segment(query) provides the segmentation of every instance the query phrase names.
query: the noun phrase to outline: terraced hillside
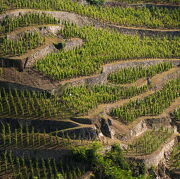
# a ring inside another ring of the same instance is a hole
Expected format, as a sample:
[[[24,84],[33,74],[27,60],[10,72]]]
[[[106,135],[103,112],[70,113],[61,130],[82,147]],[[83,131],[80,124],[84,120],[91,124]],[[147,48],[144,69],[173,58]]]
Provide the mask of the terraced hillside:
[[[63,179],[85,179],[89,178],[102,179],[111,179],[180,178],[179,159],[179,148],[180,114],[179,110],[180,102],[180,9],[179,0],[159,0],[155,3],[149,0],[118,0],[114,1],[78,0],[0,0],[0,178],[4,179],[9,178],[36,179],[52,178]]]

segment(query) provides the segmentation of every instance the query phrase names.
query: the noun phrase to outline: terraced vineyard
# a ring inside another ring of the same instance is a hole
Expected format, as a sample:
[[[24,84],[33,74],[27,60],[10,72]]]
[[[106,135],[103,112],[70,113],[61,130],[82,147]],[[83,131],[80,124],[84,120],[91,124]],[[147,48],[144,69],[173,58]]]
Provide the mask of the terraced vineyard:
[[[0,0],[0,178],[42,179],[46,178],[61,179],[83,179],[87,178],[102,179],[120,179],[179,178],[179,169],[180,91],[180,7],[179,0],[158,1],[142,0],[133,1],[127,0],[102,1],[98,0],[37,0]]]

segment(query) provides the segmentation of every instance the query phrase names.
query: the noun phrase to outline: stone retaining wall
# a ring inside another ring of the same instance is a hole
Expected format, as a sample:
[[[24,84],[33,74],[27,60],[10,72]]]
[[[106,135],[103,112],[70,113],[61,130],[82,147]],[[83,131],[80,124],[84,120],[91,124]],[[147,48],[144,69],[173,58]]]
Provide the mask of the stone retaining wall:
[[[177,35],[175,36],[180,36],[180,30],[176,29],[172,30],[165,30],[151,29],[135,28],[131,28],[120,26],[113,25],[111,24],[98,22],[98,21],[88,17],[79,15],[74,13],[69,12],[57,11],[43,11],[39,10],[21,9],[16,9],[18,10],[14,10],[6,12],[5,13],[0,15],[0,20],[7,16],[13,17],[11,16],[19,16],[19,14],[24,15],[22,14],[31,13],[45,13],[50,15],[60,20],[61,21],[68,21],[72,23],[76,24],[79,26],[88,25],[92,25],[96,27],[110,28],[111,29],[118,31],[122,33],[129,34],[150,35],[157,35],[155,34],[162,35],[168,35],[172,36]]]
[[[163,60],[159,59],[161,60],[143,60],[132,61],[128,60],[123,62],[111,64],[104,65],[103,68],[102,73],[100,74],[88,77],[85,77],[74,79],[68,82],[69,81],[63,81],[59,83],[65,85],[63,84],[67,83],[72,86],[81,85],[94,85],[98,84],[99,85],[106,84],[107,82],[107,78],[108,74],[127,67],[136,67],[141,65],[146,66],[154,65],[161,62],[171,61],[172,62],[174,66],[176,66],[180,65],[180,60]],[[173,75],[174,74],[170,74],[168,78],[172,77]],[[179,75],[179,72],[177,72],[177,75]],[[166,76],[163,78],[167,78]]]
[[[51,45],[47,45],[44,47],[42,47],[29,56],[25,59],[22,61],[26,61],[24,63],[24,68],[31,67],[41,58],[42,58],[48,55],[49,54],[55,52],[53,53],[57,52],[58,52],[58,51],[53,44],[49,44]]]
[[[149,155],[143,156],[137,156],[131,157],[133,156],[127,156],[127,158],[131,160],[140,161],[145,164],[146,168],[148,169],[152,167],[153,165],[153,167],[157,167],[160,162],[165,161],[166,155],[168,155],[171,151],[173,147],[177,142],[177,138],[176,135],[173,135],[172,137],[167,140],[163,146],[162,146],[156,151]]]
[[[164,144],[162,148],[159,149],[159,150],[148,156],[143,159],[145,164],[147,168],[150,168],[152,166],[158,166],[158,165],[161,161],[165,160],[165,155],[169,153],[170,153],[170,152],[175,144],[176,144],[177,140],[176,137],[173,137],[171,138]]]
[[[174,3],[175,4],[157,4],[149,3],[145,3],[141,4],[143,3],[131,4],[126,3],[122,2],[124,3],[120,2],[113,2],[109,1],[111,2],[105,2],[104,4],[105,6],[114,7],[123,7],[130,8],[128,7],[140,8],[146,8],[159,7],[171,9],[176,9],[178,8],[179,10],[180,6],[179,5]]]

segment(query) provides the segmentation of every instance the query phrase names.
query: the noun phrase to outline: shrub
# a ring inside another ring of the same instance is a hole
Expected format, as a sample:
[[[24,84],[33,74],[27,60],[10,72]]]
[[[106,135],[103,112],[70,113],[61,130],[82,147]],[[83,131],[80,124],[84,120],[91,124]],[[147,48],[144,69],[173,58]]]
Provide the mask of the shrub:
[[[93,5],[103,5],[104,4],[104,0],[88,0],[86,1]]]

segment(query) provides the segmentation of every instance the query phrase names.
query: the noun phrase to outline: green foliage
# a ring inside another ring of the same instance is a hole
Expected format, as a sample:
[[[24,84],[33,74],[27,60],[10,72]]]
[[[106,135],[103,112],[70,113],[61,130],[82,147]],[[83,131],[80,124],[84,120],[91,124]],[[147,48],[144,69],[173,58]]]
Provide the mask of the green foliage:
[[[130,83],[134,82],[140,78],[145,77],[150,77],[154,76],[159,73],[161,73],[165,71],[167,71],[172,68],[172,63],[168,62],[163,62],[158,64],[146,67],[147,66],[131,67],[125,68],[113,73],[112,73],[108,76],[108,80],[113,83],[118,84]]]
[[[97,29],[93,27],[86,26],[82,27],[77,27],[66,23],[64,28],[60,34],[67,38],[72,37],[78,37],[84,39],[83,45],[79,48],[69,51],[61,51],[55,54],[51,54],[47,56],[41,60],[39,60],[35,66],[35,69],[54,79],[61,80],[81,76],[86,76],[91,74],[100,72],[101,66],[104,64],[112,62],[118,60],[122,60],[138,58],[169,58],[176,57],[180,56],[179,47],[179,37],[140,37],[137,35],[127,35],[109,31],[104,29]]]
[[[102,147],[100,143],[95,143],[91,144],[91,146],[83,146],[77,147],[73,149],[72,154],[74,160],[80,162],[82,161],[87,162],[88,165],[91,166],[93,165],[96,160],[97,154],[97,153],[100,149]]]
[[[42,148],[57,147],[62,148],[66,147],[67,149],[69,146],[69,142],[67,139],[58,137],[57,135],[55,136],[50,133],[46,133],[44,130],[44,133],[40,133],[37,128],[32,127],[28,126],[24,127],[16,127],[15,125],[13,126],[12,124],[1,122],[0,125],[0,146],[6,148],[7,146],[16,147],[30,147],[34,148],[38,147],[39,149],[40,145]],[[58,133],[58,131],[55,132]]]
[[[67,11],[74,12],[78,14],[87,16],[98,20],[102,22],[107,22],[119,25],[128,26],[137,26],[141,27],[144,26],[152,28],[179,28],[180,24],[179,20],[180,16],[178,8],[173,10],[173,9],[161,8],[155,7],[157,8],[140,8],[136,9],[134,8],[112,7],[114,8],[108,7],[96,6],[79,4],[78,2],[74,2],[71,0],[50,0],[52,1],[44,0],[31,0],[32,1],[26,0],[5,0],[3,4],[5,4],[2,6],[9,6],[12,8],[32,8],[36,9],[55,10],[62,10]]]
[[[0,34],[5,34],[3,33],[11,32],[20,27],[24,27],[36,24],[38,25],[43,24],[57,24],[58,22],[59,21],[49,15],[44,14],[32,13],[28,13],[26,14],[22,14],[17,17],[10,17],[6,16],[1,22],[0,27]]]
[[[157,115],[162,113],[164,109],[165,109],[170,106],[173,101],[180,96],[180,80],[178,77],[178,79],[167,82],[165,86],[160,90],[149,96],[141,100],[131,101],[127,104],[123,106],[118,108],[114,108],[111,112],[111,115],[116,118],[122,122],[127,123],[129,123],[133,121],[137,118],[141,116],[153,115]]]
[[[101,179],[101,178],[106,179],[125,179],[123,178],[132,179],[141,179],[145,177],[141,176],[137,177],[132,177],[132,172],[130,171],[127,163],[122,155],[122,152],[119,146],[117,145],[112,146],[112,149],[108,153],[103,156],[100,152],[101,149],[99,145],[95,144],[89,148],[85,147],[80,147],[80,149],[76,148],[73,153],[73,157],[75,157],[75,160],[79,161],[83,161],[82,160],[88,164],[88,169],[92,171],[95,175],[95,177]]]
[[[129,170],[129,165],[125,159],[124,158],[123,153],[120,147],[116,144],[114,144],[113,146],[112,144],[112,148],[111,151],[106,154],[106,158],[109,159],[111,159],[113,161],[114,165],[119,167],[124,170]]]
[[[172,129],[165,128],[161,127],[162,128],[150,130],[145,132],[142,137],[140,137],[134,141],[130,144],[129,144],[127,152],[129,153],[127,154],[140,155],[145,155],[150,154],[158,149],[173,133]]]
[[[93,5],[103,5],[104,1],[105,0],[88,0],[86,1]]]
[[[141,87],[131,87],[127,88],[117,87],[102,85],[96,85],[91,87],[87,86],[83,86],[71,87],[65,89],[61,98],[64,103],[71,112],[76,114],[79,113],[83,113],[87,112],[91,109],[97,107],[97,105],[104,103],[109,103],[114,102],[120,99],[130,98],[131,97],[139,94],[147,90],[147,86],[145,85]]]
[[[7,38],[3,38],[2,41],[2,43],[0,43],[0,54],[5,55],[13,56],[20,55],[24,54],[28,50],[30,50],[36,48],[40,46],[45,43],[45,38],[41,37],[39,33],[33,32],[27,32],[23,34],[18,38],[20,39],[14,40],[8,40]]]

